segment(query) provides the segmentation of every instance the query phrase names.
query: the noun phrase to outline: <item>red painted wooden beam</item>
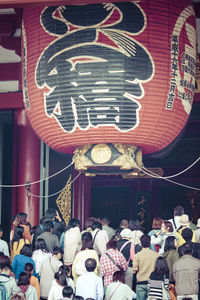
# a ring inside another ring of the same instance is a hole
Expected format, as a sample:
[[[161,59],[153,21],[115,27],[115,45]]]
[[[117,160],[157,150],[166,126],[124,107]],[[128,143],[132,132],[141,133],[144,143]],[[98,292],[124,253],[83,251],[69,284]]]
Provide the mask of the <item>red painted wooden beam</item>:
[[[6,36],[2,37],[1,37],[0,41],[0,45],[4,48],[10,50],[15,50],[15,53],[19,55],[21,58],[21,38],[19,37],[7,37],[9,36],[5,37]]]
[[[23,96],[22,92],[13,92],[8,93],[0,93],[0,110],[8,110],[6,109],[12,110],[24,108],[23,97]]]

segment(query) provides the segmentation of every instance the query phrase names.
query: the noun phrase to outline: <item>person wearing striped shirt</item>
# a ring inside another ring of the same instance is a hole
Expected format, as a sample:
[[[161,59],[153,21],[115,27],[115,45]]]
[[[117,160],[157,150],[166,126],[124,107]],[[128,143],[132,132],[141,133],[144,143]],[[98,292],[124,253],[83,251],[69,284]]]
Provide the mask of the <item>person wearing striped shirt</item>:
[[[155,269],[151,274],[149,278],[147,286],[149,293],[149,297],[153,297],[156,299],[163,299],[162,287],[164,284],[164,288],[167,290],[169,290],[169,269],[165,258],[160,256],[160,257],[157,258],[155,265]]]

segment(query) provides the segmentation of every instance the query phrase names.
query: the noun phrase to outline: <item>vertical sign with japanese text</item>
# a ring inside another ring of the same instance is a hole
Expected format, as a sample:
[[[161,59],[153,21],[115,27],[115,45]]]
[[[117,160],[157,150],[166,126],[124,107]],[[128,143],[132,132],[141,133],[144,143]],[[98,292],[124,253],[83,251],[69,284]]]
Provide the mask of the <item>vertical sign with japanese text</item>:
[[[135,194],[137,206],[136,208],[137,214],[137,219],[140,223],[141,230],[145,231],[143,232],[148,232],[149,228],[149,192],[138,192]]]

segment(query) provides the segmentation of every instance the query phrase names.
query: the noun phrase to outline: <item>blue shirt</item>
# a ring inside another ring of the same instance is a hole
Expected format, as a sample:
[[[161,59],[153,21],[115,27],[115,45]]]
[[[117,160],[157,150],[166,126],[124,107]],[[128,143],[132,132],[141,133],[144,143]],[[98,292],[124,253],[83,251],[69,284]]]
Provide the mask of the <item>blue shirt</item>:
[[[12,263],[12,271],[14,272],[16,280],[17,279],[18,279],[20,273],[23,272],[24,272],[25,266],[26,263],[30,263],[32,264],[34,269],[33,274],[34,277],[36,274],[35,268],[35,264],[32,258],[29,257],[21,254],[17,254],[19,255],[15,255]]]

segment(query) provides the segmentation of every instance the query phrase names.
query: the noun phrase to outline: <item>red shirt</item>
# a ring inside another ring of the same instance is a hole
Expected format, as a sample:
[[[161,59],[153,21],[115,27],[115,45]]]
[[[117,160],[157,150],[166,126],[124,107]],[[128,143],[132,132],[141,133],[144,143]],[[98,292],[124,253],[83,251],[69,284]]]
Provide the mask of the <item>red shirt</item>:
[[[119,269],[110,259],[105,253],[101,258],[100,261],[100,271],[101,273],[104,277],[104,286],[108,286],[109,284],[113,282],[113,274],[117,271],[119,271]],[[126,271],[128,267],[128,263],[123,254],[117,250],[111,249],[110,248],[107,252],[120,267],[125,271]]]

